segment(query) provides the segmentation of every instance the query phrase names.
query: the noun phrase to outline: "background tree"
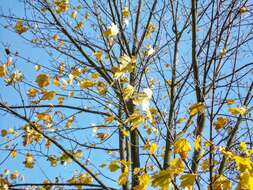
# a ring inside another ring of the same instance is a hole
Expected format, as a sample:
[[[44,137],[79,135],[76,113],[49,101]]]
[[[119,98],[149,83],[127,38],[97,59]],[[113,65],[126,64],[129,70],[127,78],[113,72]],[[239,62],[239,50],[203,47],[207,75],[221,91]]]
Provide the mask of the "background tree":
[[[230,189],[234,187],[241,189],[253,189],[252,136],[252,119],[250,115],[252,108],[252,46],[253,29],[252,20],[252,2],[232,0],[191,1],[175,0],[130,1],[126,0],[89,1],[81,0],[22,0],[24,7],[23,17],[2,10],[1,19],[2,27],[16,33],[31,48],[37,48],[44,51],[40,60],[32,55],[21,55],[15,48],[4,43],[5,55],[1,57],[0,75],[1,79],[1,120],[8,120],[10,125],[1,126],[1,166],[15,159],[22,158],[24,167],[28,169],[30,174],[42,163],[47,162],[46,168],[39,168],[45,177],[35,179],[39,182],[23,181],[21,173],[5,170],[1,171],[0,188],[30,187],[39,189],[62,188],[67,189],[69,185],[87,189],[125,189],[143,190],[148,188],[175,189]],[[54,178],[49,172],[56,170],[61,172],[63,167],[70,167],[74,173],[62,173]],[[17,95],[15,100],[11,100],[3,93],[10,90]]]

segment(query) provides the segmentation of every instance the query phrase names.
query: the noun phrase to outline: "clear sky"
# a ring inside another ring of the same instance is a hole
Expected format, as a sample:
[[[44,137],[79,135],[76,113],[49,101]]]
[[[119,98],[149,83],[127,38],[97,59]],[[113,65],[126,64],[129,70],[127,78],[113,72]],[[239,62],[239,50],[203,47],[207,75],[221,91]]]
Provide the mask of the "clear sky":
[[[51,167],[48,161],[38,159],[36,163],[35,168],[31,170],[24,167],[23,163],[25,156],[17,154],[19,155],[15,158],[10,158],[0,166],[0,173],[5,169],[9,168],[12,172],[17,170],[25,176],[26,182],[41,182],[41,179],[54,179],[57,175],[67,179],[74,175],[75,170],[80,171],[78,167],[74,164],[67,165],[66,167],[61,166]],[[16,52],[21,56],[30,59],[43,65],[49,64],[51,61],[45,52],[41,49],[34,48],[17,34],[4,27],[7,26],[11,29],[14,26],[8,26],[4,18],[0,18],[0,57],[1,64],[5,62],[7,57],[4,51],[4,47],[8,47],[12,52]],[[0,0],[1,3],[0,8],[0,14],[8,14],[12,11],[17,16],[22,17],[24,14],[23,4],[18,1],[20,0]],[[0,99],[4,101],[11,102],[15,105],[21,102],[20,98],[13,88],[7,88],[2,80],[0,80]],[[19,69],[23,71],[25,76],[28,81],[34,82],[34,77],[36,73],[33,68],[33,66],[26,61],[14,58],[14,62]],[[5,129],[12,128],[16,129],[23,125],[23,122],[8,115],[0,115],[0,129],[5,128]],[[77,126],[88,126],[101,120],[102,119],[93,115],[85,114],[81,114],[79,118],[81,122],[74,124]],[[88,152],[84,152],[86,158],[90,157],[96,165],[103,164],[106,160],[106,154],[100,151],[92,153]],[[13,143],[10,143],[12,147],[17,145],[16,149],[23,148],[22,144],[22,137]],[[195,97],[190,94],[188,99],[186,100],[192,103],[195,101]],[[3,149],[4,143],[3,138],[0,136],[0,149]],[[8,154],[7,151],[5,155],[0,155],[0,164]],[[181,47],[183,53],[190,54],[189,49],[185,48],[185,49]],[[52,148],[51,151],[58,155],[61,153],[56,149]],[[103,170],[108,176],[118,175],[114,173],[109,173]],[[240,63],[237,65],[242,65],[250,61],[245,58],[244,63]],[[93,136],[85,137],[84,141],[88,139],[92,140]],[[70,147],[72,146],[66,143],[62,145],[66,147]],[[22,87],[21,91],[25,93],[27,89]],[[115,187],[115,184],[110,184],[109,180],[103,179],[111,185]],[[208,135],[208,127],[203,135]],[[64,113],[69,114],[72,112],[64,110]],[[115,139],[115,148],[119,139]],[[33,146],[26,146],[27,150]],[[237,56],[243,56],[243,53]]]

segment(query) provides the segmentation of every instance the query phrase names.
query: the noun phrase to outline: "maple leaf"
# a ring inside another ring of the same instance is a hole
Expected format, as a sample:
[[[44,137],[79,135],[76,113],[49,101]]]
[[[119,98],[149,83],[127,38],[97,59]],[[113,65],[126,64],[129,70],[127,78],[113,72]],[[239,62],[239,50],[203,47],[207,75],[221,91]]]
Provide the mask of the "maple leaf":
[[[244,172],[240,174],[240,181],[237,188],[239,190],[252,190],[253,188],[253,176],[251,171],[251,173],[247,172]]]
[[[18,20],[15,26],[15,29],[18,34],[26,33],[25,32],[29,29],[23,26],[23,21],[22,20]]]
[[[70,128],[75,119],[74,115],[73,117],[72,115],[68,120],[65,126],[65,128]]]
[[[103,53],[102,51],[96,51],[95,50],[94,55],[98,61],[102,61]]]
[[[25,159],[25,161],[23,162],[26,168],[33,168],[34,166],[34,162],[33,155],[31,153],[27,153]]]
[[[183,175],[180,177],[181,181],[180,187],[181,185],[181,187],[191,189],[194,184],[196,176],[198,175],[195,174],[186,174],[184,175]]]
[[[215,121],[214,125],[217,130],[222,128],[228,123],[228,119],[224,117],[218,117],[216,123]]]
[[[194,148],[197,152],[201,147],[201,136],[197,136],[197,138],[195,140],[194,144]]]
[[[191,149],[190,143],[185,139],[183,137],[182,139],[176,140],[176,142],[174,144],[174,153],[176,153],[180,154],[180,156],[184,159],[186,159],[188,157],[188,153]]]
[[[213,180],[212,187],[213,189],[218,190],[230,190],[232,188],[232,184],[225,176],[221,175],[217,175],[213,177],[212,182]]]
[[[46,74],[41,74],[37,76],[36,79],[37,80],[35,80],[39,87],[43,88],[44,87],[48,86],[50,83],[50,76]]]
[[[83,79],[78,82],[81,89],[89,88],[95,86],[95,83],[87,79]]]
[[[109,26],[107,30],[103,32],[103,35],[107,38],[111,37],[115,37],[119,32],[119,30],[117,26],[117,24],[116,26],[113,22],[110,27]]]
[[[48,114],[44,113],[37,113],[36,116],[39,120],[42,120],[48,123],[51,123],[52,121],[52,116]]]
[[[0,65],[0,77],[4,77],[5,76],[7,71],[6,70],[6,65],[4,64],[5,65]]]
[[[150,145],[149,152],[151,155],[155,154],[155,153],[157,150],[157,144],[153,143]]]
[[[139,176],[138,177],[139,184],[132,189],[134,190],[146,190],[147,186],[149,186],[151,184],[151,180],[149,175],[145,173],[146,174],[143,174]]]
[[[133,94],[135,90],[135,89],[132,85],[128,84],[127,87],[123,88],[122,93],[123,91],[123,95],[122,95],[124,100],[129,100],[130,98],[130,96],[131,98]]]
[[[233,115],[235,115],[240,114],[241,116],[245,115],[246,111],[247,113],[247,108],[244,106],[240,107],[234,108],[229,108],[228,111]]]
[[[198,103],[196,103],[194,104],[189,107],[189,112],[190,116],[193,116],[199,113],[203,113],[205,108],[204,103],[200,102]]]
[[[54,2],[55,8],[57,13],[60,14],[67,11],[69,8],[69,0],[54,0]]]
[[[124,18],[128,17],[130,13],[129,12],[129,8],[128,7],[124,7],[122,13],[122,14]]]
[[[41,100],[52,100],[56,94],[56,92],[54,91],[44,91],[42,92],[43,96],[42,95]]]

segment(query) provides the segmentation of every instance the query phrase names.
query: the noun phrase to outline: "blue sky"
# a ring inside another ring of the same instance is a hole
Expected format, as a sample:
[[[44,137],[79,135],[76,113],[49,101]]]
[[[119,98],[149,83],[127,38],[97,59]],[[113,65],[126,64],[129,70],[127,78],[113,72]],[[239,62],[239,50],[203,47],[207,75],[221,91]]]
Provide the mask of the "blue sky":
[[[16,159],[9,158],[0,168],[0,172],[7,168],[13,171],[18,170],[21,174],[25,174],[26,182],[41,182],[41,179],[46,179],[46,177],[53,179],[57,176],[61,176],[67,179],[72,176],[75,171],[80,169],[75,164],[71,164],[66,167],[59,166],[55,168],[49,167],[49,162],[45,161],[38,160],[36,163],[36,167],[32,170],[26,169],[23,164],[24,156],[18,155]],[[43,65],[43,64],[47,65],[51,61],[47,55],[43,50],[34,48],[24,40],[17,34],[1,27],[0,30],[0,40],[2,44],[0,46],[1,57],[0,58],[1,62],[6,62],[6,56],[4,52],[4,46],[8,46],[12,52],[18,52],[22,56],[28,58]],[[14,12],[18,16],[22,17],[24,13],[22,5],[18,0],[2,0],[1,8],[1,12],[8,13],[9,11]],[[20,102],[20,97],[18,97],[16,92],[11,88],[7,88],[4,83],[0,79],[0,98],[9,102],[15,104]],[[35,72],[32,65],[21,59],[14,59],[15,64],[17,64],[17,67],[23,71],[27,80],[34,81]],[[25,124],[19,120],[7,115],[0,115],[0,126],[7,129],[11,127],[15,129]],[[92,115],[86,114],[82,114],[79,116],[80,122],[74,124],[78,127],[83,125],[87,126],[93,123],[97,123],[102,119]],[[106,156],[103,152],[97,151],[99,152],[92,152],[90,156],[93,159],[94,163],[98,165],[109,161]],[[191,94],[186,100],[193,103],[196,99]],[[19,143],[17,147],[22,148],[21,144],[23,143],[21,137],[20,140],[15,142]],[[0,156],[0,162],[4,159],[7,153]],[[89,155],[88,151],[84,153],[86,159]],[[60,152],[53,148],[52,151],[55,151],[58,155]],[[64,113],[69,114],[72,112],[64,110]],[[23,88],[22,91],[26,93],[27,88]],[[186,47],[183,51],[188,52]],[[68,144],[64,144],[64,146],[71,146]],[[243,61],[248,62],[247,58]],[[207,129],[206,135],[208,135],[208,129]],[[92,136],[86,137],[92,139]],[[0,137],[0,142],[2,141],[2,137]],[[5,23],[1,19],[1,23]],[[118,139],[114,139],[116,143]],[[109,176],[113,176],[110,173]],[[14,143],[10,143],[13,145]]]

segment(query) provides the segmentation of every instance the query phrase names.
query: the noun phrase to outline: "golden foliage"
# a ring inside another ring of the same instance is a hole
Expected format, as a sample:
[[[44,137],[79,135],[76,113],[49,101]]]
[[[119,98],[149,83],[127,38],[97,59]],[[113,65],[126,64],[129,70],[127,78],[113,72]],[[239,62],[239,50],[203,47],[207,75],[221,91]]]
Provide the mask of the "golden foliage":
[[[37,76],[36,79],[37,80],[35,80],[39,87],[43,88],[44,87],[48,86],[50,83],[50,76],[47,74],[41,74]]]
[[[18,20],[15,26],[15,29],[18,34],[20,34],[24,33],[28,31],[28,28],[24,27],[23,22],[22,20]]]

